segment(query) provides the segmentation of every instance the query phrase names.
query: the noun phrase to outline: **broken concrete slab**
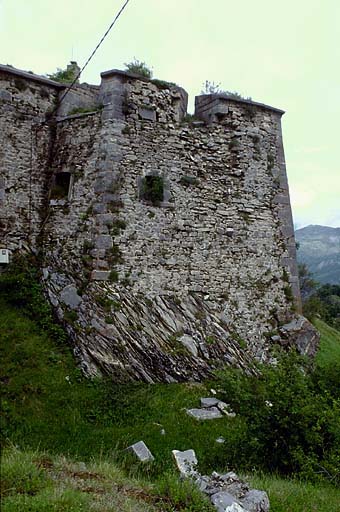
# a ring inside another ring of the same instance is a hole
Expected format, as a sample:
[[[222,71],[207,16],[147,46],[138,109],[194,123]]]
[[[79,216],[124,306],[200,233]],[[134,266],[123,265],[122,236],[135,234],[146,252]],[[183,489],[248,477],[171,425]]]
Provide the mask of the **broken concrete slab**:
[[[129,446],[126,450],[132,453],[142,462],[152,461],[155,459],[154,458],[151,452],[143,441],[138,441],[140,442],[134,443],[135,444]]]
[[[196,455],[194,450],[191,449],[183,451],[176,450],[172,450],[172,453],[176,462],[178,468],[180,472],[183,477],[198,477],[199,474],[196,468],[198,463]]]
[[[231,409],[229,404],[226,403],[214,397],[209,397],[205,398],[200,398],[201,407],[207,409],[209,409],[213,407],[217,407],[222,413],[230,417],[235,417],[236,415]]]
[[[200,399],[200,403],[201,407],[205,408],[209,408],[217,405],[220,401],[220,400],[214,397],[208,397],[206,398],[202,398]]]
[[[223,416],[220,410],[216,407],[212,407],[208,409],[200,409],[196,408],[192,409],[188,409],[186,410],[187,414],[193,417],[198,420],[208,420],[222,418]]]
[[[247,512],[237,500],[230,493],[226,492],[219,492],[211,496],[211,503],[214,505],[218,512]]]

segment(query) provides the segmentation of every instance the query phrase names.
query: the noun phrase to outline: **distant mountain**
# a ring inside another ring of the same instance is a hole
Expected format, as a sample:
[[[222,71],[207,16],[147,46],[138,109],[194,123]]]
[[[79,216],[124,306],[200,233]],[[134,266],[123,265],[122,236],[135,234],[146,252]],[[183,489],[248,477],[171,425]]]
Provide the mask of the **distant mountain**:
[[[340,228],[335,228],[316,225],[309,225],[309,226],[296,230],[295,235],[296,240],[299,244],[299,248],[297,252],[298,263],[305,263],[313,274],[313,278],[322,284],[340,284]]]

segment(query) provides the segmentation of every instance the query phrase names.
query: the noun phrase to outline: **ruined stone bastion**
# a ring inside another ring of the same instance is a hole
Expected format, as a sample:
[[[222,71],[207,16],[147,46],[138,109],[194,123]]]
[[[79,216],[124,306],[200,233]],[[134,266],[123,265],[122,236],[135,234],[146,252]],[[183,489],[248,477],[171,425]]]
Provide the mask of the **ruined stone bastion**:
[[[317,333],[301,315],[293,228],[281,131],[282,111],[266,105],[216,94],[196,96],[194,119],[186,116],[187,94],[181,87],[117,70],[102,73],[100,86],[79,84],[59,103],[67,85],[7,66],[0,66],[0,124],[1,142],[0,165],[0,250],[8,250],[11,257],[16,251],[32,251],[40,254],[43,262],[42,277],[46,294],[60,320],[64,322],[83,370],[88,375],[111,374],[116,380],[133,379],[168,382],[202,378],[225,363],[246,368],[252,360],[270,361],[272,345],[296,346],[301,353],[313,354],[317,344]]]

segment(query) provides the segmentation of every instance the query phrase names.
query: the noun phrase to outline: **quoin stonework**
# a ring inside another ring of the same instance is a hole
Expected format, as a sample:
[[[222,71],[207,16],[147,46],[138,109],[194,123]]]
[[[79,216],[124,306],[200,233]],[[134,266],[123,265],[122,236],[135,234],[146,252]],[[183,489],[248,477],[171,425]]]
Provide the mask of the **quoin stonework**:
[[[314,354],[318,338],[312,326],[301,316],[294,236],[281,131],[281,110],[262,104],[218,94],[196,96],[194,117],[187,117],[187,93],[179,86],[117,70],[102,73],[100,86],[77,83],[61,102],[67,86],[8,66],[0,66],[0,181],[1,229],[0,250],[8,252],[10,260],[17,251],[39,253],[45,291],[60,320],[64,322],[83,370],[88,375],[110,374],[117,380],[134,379],[168,382],[202,378],[221,365],[230,364],[245,368],[254,360],[271,361],[273,345],[294,346],[302,353]]]

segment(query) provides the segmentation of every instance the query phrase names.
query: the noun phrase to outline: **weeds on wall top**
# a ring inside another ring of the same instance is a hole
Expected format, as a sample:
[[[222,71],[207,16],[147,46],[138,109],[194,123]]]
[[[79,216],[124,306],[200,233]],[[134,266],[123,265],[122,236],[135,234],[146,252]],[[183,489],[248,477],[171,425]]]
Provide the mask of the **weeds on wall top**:
[[[212,81],[207,80],[202,84],[202,88],[200,94],[200,95],[211,94],[221,94],[226,95],[233,99],[240,99],[245,100],[252,101],[252,97],[245,97],[236,91],[232,91],[221,89],[221,84],[220,83],[216,83]]]
[[[134,60],[128,63],[124,63],[126,71],[137,74],[150,79],[152,78],[153,74],[152,70],[149,68],[145,62],[137,60],[135,57]]]
[[[57,68],[57,71],[51,74],[47,74],[47,77],[51,80],[62,83],[71,83],[75,79],[77,75],[77,71],[74,67],[70,66],[69,65],[67,69],[65,69]]]

